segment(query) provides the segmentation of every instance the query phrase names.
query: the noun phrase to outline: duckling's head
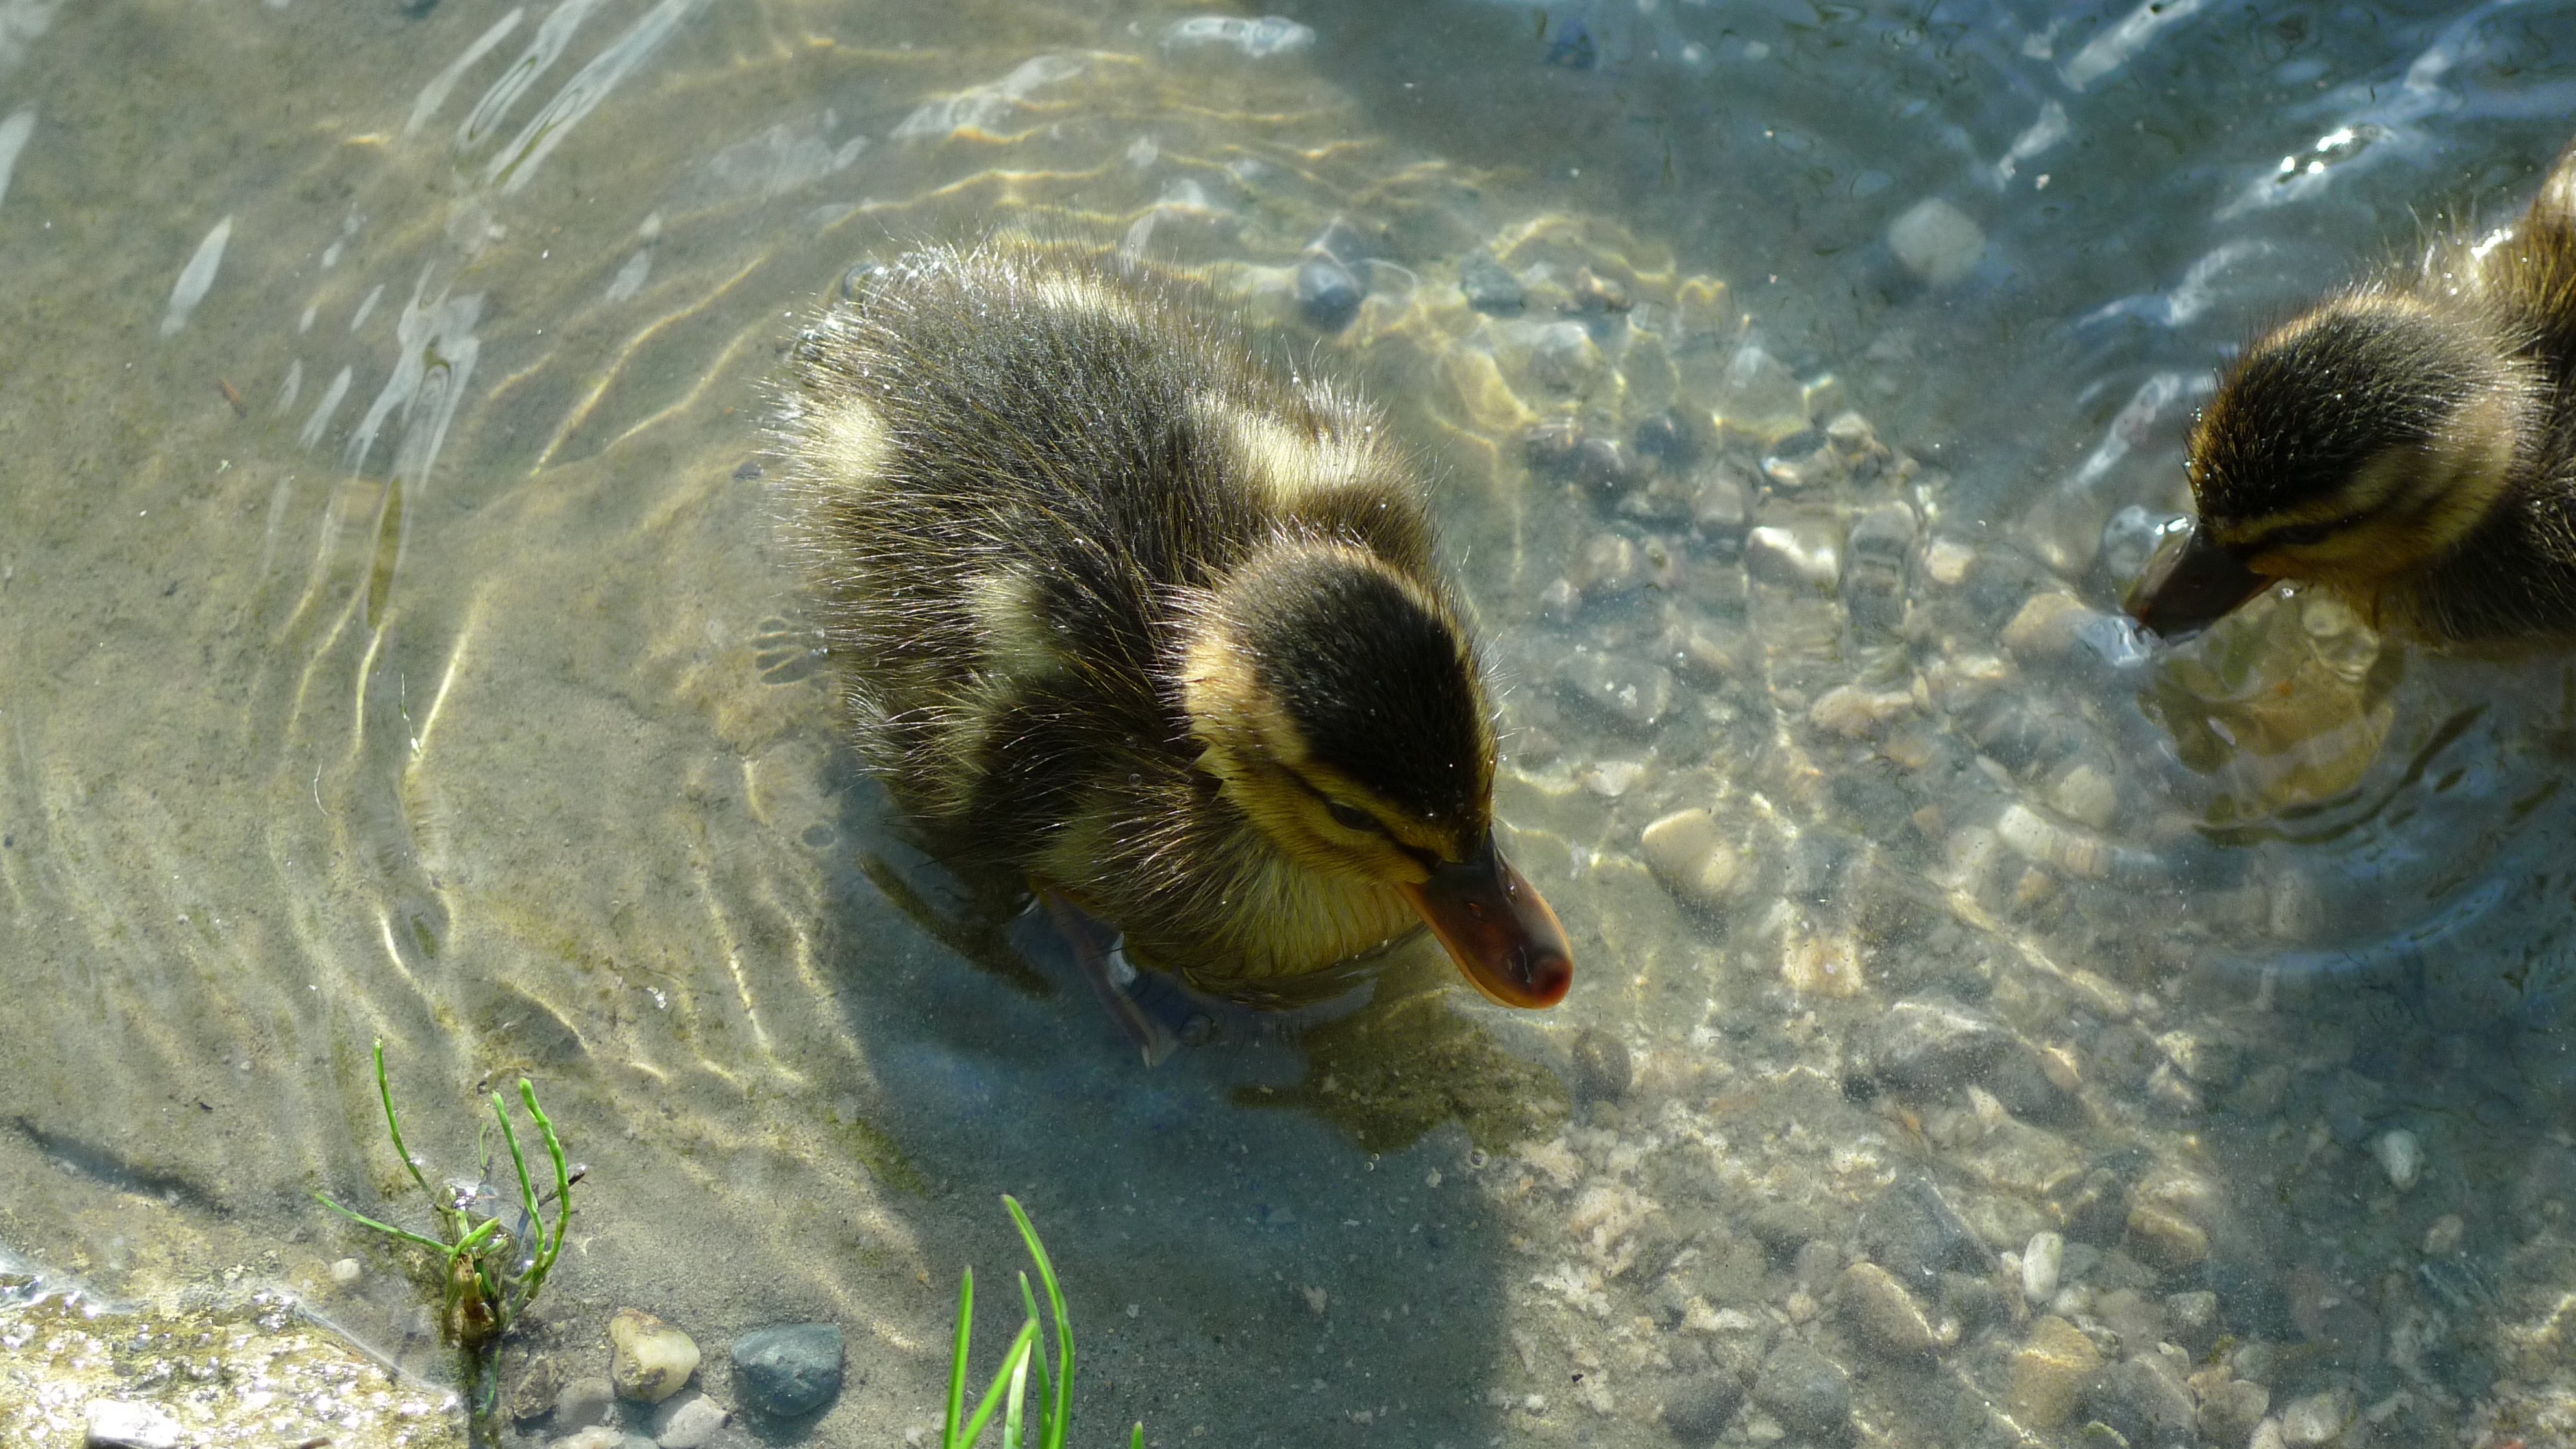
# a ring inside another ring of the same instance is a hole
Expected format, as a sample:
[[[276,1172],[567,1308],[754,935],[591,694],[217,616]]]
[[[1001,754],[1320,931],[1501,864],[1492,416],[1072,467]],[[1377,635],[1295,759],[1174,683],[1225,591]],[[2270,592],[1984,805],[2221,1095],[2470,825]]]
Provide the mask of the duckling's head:
[[[2229,372],[2191,430],[2186,466],[2199,515],[2184,542],[2161,552],[2132,591],[2126,607],[2148,630],[2176,639],[2194,634],[2280,580],[2313,580],[2362,601],[2442,560],[2495,512],[2515,474],[2524,438],[2541,417],[2537,382],[2474,313],[2388,290],[2363,290],[2335,298],[2257,341]]]
[[[1497,853],[1490,820],[1495,743],[1476,660],[1459,621],[1443,598],[1363,547],[1330,539],[1284,538],[1267,545],[1197,600],[1177,685],[1206,769],[1240,811],[1291,861],[1320,873],[1369,878],[1405,893],[1473,984],[1498,1003],[1522,1007],[1553,1006],[1570,986],[1572,969],[1565,935],[1544,899]]]

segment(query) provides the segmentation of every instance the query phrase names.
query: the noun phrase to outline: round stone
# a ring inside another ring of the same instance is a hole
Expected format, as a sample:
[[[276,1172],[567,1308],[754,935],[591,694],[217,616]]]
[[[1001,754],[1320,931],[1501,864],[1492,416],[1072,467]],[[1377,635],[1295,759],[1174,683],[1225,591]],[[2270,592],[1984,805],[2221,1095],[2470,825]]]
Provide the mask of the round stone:
[[[613,1347],[610,1376],[618,1396],[656,1404],[678,1392],[698,1367],[701,1353],[686,1333],[648,1313],[623,1307],[610,1319],[609,1332]]]
[[[806,1323],[755,1330],[736,1339],[730,1349],[737,1392],[744,1406],[778,1419],[800,1416],[820,1408],[840,1391],[843,1375],[844,1334],[839,1325],[824,1323]]]
[[[1332,256],[1311,256],[1299,265],[1295,279],[1296,303],[1309,322],[1327,331],[1338,331],[1355,316],[1363,296],[1363,287],[1351,271]]]

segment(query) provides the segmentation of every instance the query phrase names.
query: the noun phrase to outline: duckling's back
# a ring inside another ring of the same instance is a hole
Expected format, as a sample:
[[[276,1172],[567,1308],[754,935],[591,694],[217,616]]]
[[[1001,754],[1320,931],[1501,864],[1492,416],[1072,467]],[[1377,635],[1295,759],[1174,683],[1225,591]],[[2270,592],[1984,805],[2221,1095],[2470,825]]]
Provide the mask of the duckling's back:
[[[1184,289],[1071,249],[991,245],[920,252],[875,275],[857,299],[835,305],[799,341],[787,430],[800,533],[865,751],[937,851],[955,861],[1021,868],[1113,769],[1143,790],[1179,788],[1198,752],[1166,681],[1184,616],[1218,578],[1282,530],[1352,540],[1443,596],[1430,530],[1408,469],[1362,403],[1265,360]]]

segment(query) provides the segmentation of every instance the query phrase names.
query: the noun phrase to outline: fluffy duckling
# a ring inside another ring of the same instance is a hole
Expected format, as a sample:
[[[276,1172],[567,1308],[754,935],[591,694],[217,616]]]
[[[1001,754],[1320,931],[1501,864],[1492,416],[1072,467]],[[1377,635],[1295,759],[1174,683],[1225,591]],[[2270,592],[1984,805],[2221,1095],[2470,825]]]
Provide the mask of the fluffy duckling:
[[[1028,244],[912,253],[818,320],[797,346],[786,439],[802,537],[862,749],[930,850],[972,879],[1010,879],[1116,926],[1128,956],[1209,994],[1266,1008],[1314,998],[1346,979],[1332,969],[1429,925],[1472,984],[1501,1004],[1545,1008],[1564,997],[1573,974],[1565,935],[1545,901],[1496,851],[1490,812],[1496,749],[1489,704],[1461,606],[1441,569],[1416,473],[1370,408],[1342,386],[1272,364],[1189,293],[1102,259]]]
[[[2190,433],[2187,468],[2199,516],[2187,536],[2160,553],[2127,601],[2138,622],[2159,635],[2186,638],[2283,579],[2328,587],[2378,628],[2438,645],[2496,645],[2576,639],[2576,289],[2576,145],[2561,154],[2528,211],[2512,225],[2476,240],[2450,236],[2432,243],[2419,263],[2343,290],[2253,344],[2227,374]]]

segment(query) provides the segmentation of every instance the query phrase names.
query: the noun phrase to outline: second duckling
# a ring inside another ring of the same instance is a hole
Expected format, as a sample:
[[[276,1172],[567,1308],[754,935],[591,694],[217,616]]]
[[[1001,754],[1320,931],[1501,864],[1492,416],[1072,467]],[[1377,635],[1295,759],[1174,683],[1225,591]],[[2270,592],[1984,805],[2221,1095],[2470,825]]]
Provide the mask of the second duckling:
[[[1264,1007],[1294,1004],[1344,975],[1332,969],[1429,924],[1470,982],[1499,1003],[1544,1008],[1564,996],[1573,975],[1566,937],[1540,894],[1496,851],[1491,810],[1497,742],[1463,608],[1439,564],[1417,473],[1372,410],[1344,387],[1275,365],[1182,285],[1070,249],[998,243],[910,254],[818,320],[796,348],[787,445],[805,549],[862,748],[932,852],[970,873],[1011,877],[1118,927],[1126,954],[1209,994]]]
[[[2377,628],[2437,645],[2498,645],[2576,640],[2576,263],[2576,145],[2561,153],[2531,206],[2515,223],[2482,237],[2446,236],[2429,244],[2419,262],[2341,291],[2253,343],[2228,373],[2191,431],[2186,465],[2198,515],[2188,534],[2159,553],[2128,599],[2128,610],[2153,633],[2187,638],[2280,581],[2308,581],[2332,590]]]

